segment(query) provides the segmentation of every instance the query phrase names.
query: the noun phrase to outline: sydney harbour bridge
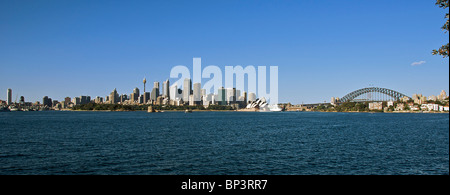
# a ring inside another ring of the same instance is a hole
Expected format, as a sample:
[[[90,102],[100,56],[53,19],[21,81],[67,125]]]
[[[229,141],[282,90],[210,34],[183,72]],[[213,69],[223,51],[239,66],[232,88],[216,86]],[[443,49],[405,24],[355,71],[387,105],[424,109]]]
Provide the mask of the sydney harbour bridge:
[[[410,98],[410,97],[404,94],[391,89],[376,87],[367,87],[369,88],[365,88],[359,89],[349,93],[343,97],[336,101],[341,103],[346,102],[360,102],[379,101],[387,101],[391,100],[395,101],[400,99],[406,96],[406,97]]]

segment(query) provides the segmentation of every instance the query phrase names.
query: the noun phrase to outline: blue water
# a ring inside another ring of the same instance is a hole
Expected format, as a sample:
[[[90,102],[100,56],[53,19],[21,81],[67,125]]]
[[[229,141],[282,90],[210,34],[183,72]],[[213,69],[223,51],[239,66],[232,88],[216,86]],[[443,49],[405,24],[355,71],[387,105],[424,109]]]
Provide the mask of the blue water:
[[[0,113],[0,175],[11,174],[178,174],[297,174],[322,174],[326,175],[345,174],[449,174],[449,114],[345,113],[286,112],[278,113],[204,112],[185,113],[181,112],[148,113],[144,112],[49,112],[20,112]]]

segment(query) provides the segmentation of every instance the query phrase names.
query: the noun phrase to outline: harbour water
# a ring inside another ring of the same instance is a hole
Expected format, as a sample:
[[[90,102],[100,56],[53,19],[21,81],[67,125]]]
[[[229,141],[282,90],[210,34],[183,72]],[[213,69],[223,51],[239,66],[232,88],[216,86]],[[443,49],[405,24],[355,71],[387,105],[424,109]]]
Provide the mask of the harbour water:
[[[188,174],[227,175],[252,175],[257,174],[296,175],[377,174],[431,174],[436,175],[449,174],[449,114],[377,113],[343,113],[297,112],[261,113],[235,112],[195,112],[191,113],[177,112],[152,113],[140,112],[77,112],[45,111],[43,112],[10,112],[0,113],[0,175],[17,174],[109,174],[184,175]]]

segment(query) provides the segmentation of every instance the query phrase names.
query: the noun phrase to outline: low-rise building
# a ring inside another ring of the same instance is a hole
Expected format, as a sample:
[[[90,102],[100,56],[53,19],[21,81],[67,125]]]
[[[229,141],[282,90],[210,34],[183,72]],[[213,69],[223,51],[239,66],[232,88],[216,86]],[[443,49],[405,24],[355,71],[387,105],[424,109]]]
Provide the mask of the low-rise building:
[[[369,104],[369,110],[381,110],[383,109],[382,104],[382,102],[372,102],[370,103]]]

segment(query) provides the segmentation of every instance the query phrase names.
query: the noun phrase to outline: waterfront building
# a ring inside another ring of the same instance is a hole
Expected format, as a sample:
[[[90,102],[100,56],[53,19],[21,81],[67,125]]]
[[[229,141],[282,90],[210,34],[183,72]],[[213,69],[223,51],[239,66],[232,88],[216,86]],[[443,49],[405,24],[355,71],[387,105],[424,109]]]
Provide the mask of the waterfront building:
[[[7,89],[7,105],[10,105],[12,102],[12,89],[8,88],[10,89]]]
[[[66,108],[67,108],[70,102],[71,102],[71,98],[69,97],[65,97],[64,99],[64,103],[63,107]]]
[[[201,89],[201,95],[202,97],[207,96],[206,89]]]
[[[163,95],[164,97],[168,97],[170,100],[170,86],[169,88],[170,84],[169,79],[167,79],[167,80],[163,82]]]
[[[218,95],[216,99],[219,105],[226,105],[226,89],[222,87],[218,89]]]
[[[195,105],[194,96],[192,93],[190,96],[189,94],[189,101],[187,102],[189,106],[194,106]]]
[[[445,100],[448,96],[447,96],[445,91],[443,89],[440,94],[441,95],[438,95],[437,99],[443,101],[441,100]]]
[[[130,96],[130,100],[133,102],[138,102],[139,100],[140,92],[138,88],[136,87],[133,91],[133,92]]]
[[[214,98],[214,94],[208,94],[202,97],[203,102],[203,106],[207,107],[208,106],[211,104],[214,104],[212,103]]]
[[[81,100],[80,97],[74,97],[72,100],[73,105],[80,105],[81,104]]]
[[[247,103],[256,101],[256,94],[251,92],[251,93],[248,94],[248,98]]]
[[[401,111],[405,109],[405,104],[403,103],[399,103],[398,102],[397,107],[394,108],[395,111]]]
[[[128,100],[128,96],[126,94],[122,94],[120,97],[120,103],[125,103],[126,100]]]
[[[94,101],[95,103],[100,104],[98,103],[103,103],[103,97],[101,97],[97,96]]]
[[[155,105],[163,105],[163,101],[164,97],[163,96],[159,96],[156,98]]]
[[[142,96],[142,103],[146,104],[150,103],[148,102],[151,101],[151,97],[150,99],[151,95],[151,93],[149,92],[144,92],[144,94]]]
[[[180,98],[180,96],[178,92],[178,87],[175,83],[174,85],[170,87],[169,92],[169,99],[172,100],[177,100],[175,99]]]
[[[400,100],[400,101],[405,102],[409,101],[411,99],[409,97],[405,96],[403,96]]]
[[[201,83],[194,83],[193,88],[193,100],[195,103],[199,103],[201,100]]]
[[[80,104],[87,104],[88,103],[87,98],[87,96],[80,96]]]
[[[382,102],[372,102],[370,103],[369,104],[369,110],[381,110],[383,109],[382,104]]]
[[[387,107],[394,106],[394,101],[393,100],[389,100],[387,103]]]
[[[335,97],[331,97],[331,102],[330,100],[331,105],[336,105],[336,101]]]
[[[116,89],[115,89],[110,93],[109,98],[109,103],[114,104],[118,103],[119,101],[119,94],[118,94]]]
[[[43,99],[43,106],[46,106],[50,108],[51,106],[52,108],[52,99],[47,96],[44,96]]]
[[[184,102],[188,102],[189,101],[189,97],[191,94],[192,87],[192,83],[191,79],[187,78],[185,78],[183,84],[183,95],[182,97]]]
[[[154,82],[154,86],[151,93],[151,98],[149,98],[153,101],[156,101],[160,94],[159,91],[160,93],[159,88],[159,82]]]
[[[226,91],[226,97],[227,95],[226,100],[228,105],[234,104],[236,101],[236,88],[227,88]]]

